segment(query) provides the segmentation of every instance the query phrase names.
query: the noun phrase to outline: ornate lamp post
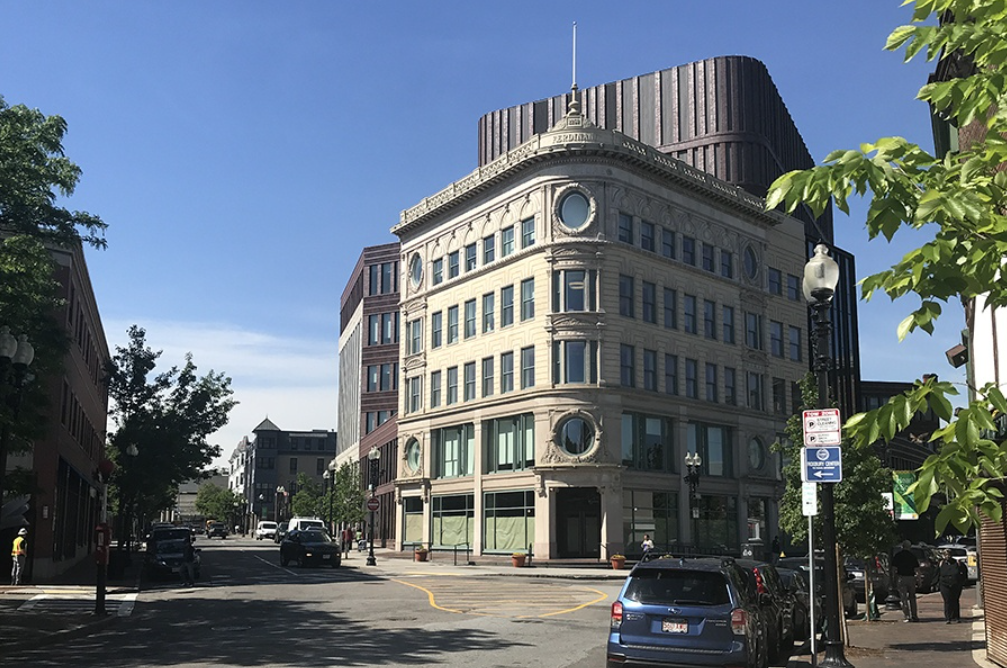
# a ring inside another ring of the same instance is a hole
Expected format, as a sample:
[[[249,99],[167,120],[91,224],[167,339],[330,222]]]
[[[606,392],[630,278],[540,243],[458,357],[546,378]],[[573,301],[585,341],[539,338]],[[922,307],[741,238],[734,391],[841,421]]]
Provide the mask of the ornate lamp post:
[[[336,461],[334,457],[329,463],[327,467],[327,471],[330,483],[330,489],[328,497],[328,517],[330,525],[330,531],[334,536],[335,532],[335,521],[333,509],[334,507],[334,498],[336,478]]]
[[[368,453],[370,489],[370,498],[374,500],[376,493],[376,488],[378,484],[379,476],[380,451],[377,447],[373,447]],[[365,564],[369,566],[375,566],[376,562],[374,554],[375,518],[375,509],[370,510],[370,536],[368,542],[369,554]]]
[[[689,486],[690,498],[690,508],[694,526],[693,545],[698,551],[699,541],[699,517],[698,496],[697,489],[699,485],[701,474],[702,458],[698,453],[687,453],[685,457],[685,462],[687,469],[687,473],[685,479]]]
[[[16,337],[10,333],[9,327],[4,326],[0,328],[0,395],[5,403],[12,411],[12,416],[16,417],[19,411],[24,386],[31,379],[28,368],[34,358],[34,349],[24,334]],[[7,453],[11,427],[10,421],[5,419],[0,427],[0,505],[2,505],[7,459]]]
[[[281,500],[285,497],[286,493],[286,489],[281,485],[276,488],[276,506],[275,511],[277,524],[279,525],[282,516],[281,511]],[[278,530],[279,533],[279,527]]]
[[[819,243],[815,248],[815,254],[805,266],[803,285],[804,295],[814,313],[815,335],[815,361],[814,365],[818,386],[818,408],[829,408],[829,386],[828,373],[831,362],[831,325],[829,315],[831,304],[839,278],[838,264],[828,255],[828,247]],[[844,648],[840,633],[840,603],[837,576],[838,569],[836,549],[837,545],[834,510],[834,489],[832,483],[822,483],[821,516],[822,520],[825,564],[825,614],[827,625],[825,643],[825,657],[819,665],[826,668],[853,668],[844,655]]]

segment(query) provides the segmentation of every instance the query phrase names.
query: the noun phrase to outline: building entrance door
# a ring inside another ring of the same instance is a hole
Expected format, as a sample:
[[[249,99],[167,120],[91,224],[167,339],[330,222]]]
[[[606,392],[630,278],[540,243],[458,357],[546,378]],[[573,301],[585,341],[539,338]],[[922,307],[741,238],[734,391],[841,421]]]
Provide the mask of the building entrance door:
[[[557,488],[556,520],[557,558],[600,558],[601,524],[601,501],[599,492],[594,488]]]

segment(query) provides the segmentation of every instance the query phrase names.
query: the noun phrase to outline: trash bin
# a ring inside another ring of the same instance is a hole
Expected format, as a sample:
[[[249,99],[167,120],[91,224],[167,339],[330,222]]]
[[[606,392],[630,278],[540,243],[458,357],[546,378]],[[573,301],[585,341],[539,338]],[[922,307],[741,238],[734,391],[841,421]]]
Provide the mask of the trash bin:
[[[118,549],[112,549],[109,554],[109,561],[107,571],[109,579],[120,579],[124,577],[126,569],[130,562],[129,553]]]

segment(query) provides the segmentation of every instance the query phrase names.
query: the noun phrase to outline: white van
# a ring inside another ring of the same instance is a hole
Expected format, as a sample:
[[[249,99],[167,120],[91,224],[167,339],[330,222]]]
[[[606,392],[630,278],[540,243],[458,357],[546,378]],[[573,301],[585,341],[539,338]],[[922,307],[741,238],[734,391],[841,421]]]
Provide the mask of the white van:
[[[325,529],[325,524],[322,519],[315,517],[294,517],[289,520],[286,530],[287,533],[297,530],[299,531],[311,528]]]

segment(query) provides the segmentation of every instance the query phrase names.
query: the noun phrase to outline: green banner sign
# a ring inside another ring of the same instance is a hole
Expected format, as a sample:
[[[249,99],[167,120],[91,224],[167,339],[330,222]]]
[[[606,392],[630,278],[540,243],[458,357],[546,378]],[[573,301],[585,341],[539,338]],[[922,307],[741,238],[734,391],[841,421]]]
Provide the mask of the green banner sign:
[[[917,520],[919,516],[913,494],[908,491],[909,487],[916,482],[916,473],[912,471],[893,471],[894,516],[896,520]]]

